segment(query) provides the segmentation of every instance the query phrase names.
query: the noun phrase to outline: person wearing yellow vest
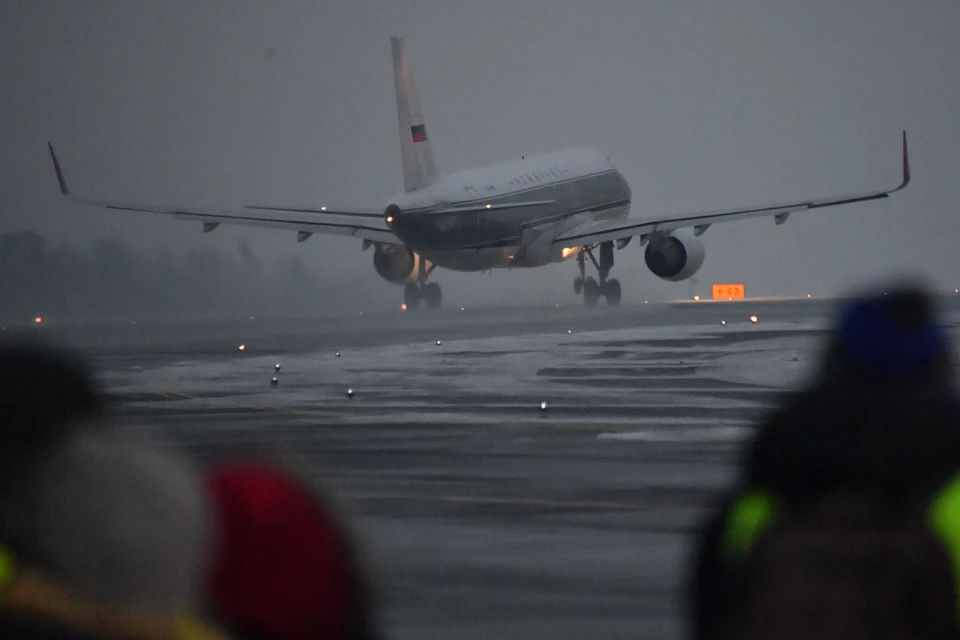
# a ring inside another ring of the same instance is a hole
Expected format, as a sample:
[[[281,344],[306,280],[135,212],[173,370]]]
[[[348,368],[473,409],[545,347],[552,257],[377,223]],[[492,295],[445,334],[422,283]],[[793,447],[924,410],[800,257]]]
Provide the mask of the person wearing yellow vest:
[[[125,437],[109,428],[103,396],[81,360],[47,347],[0,344],[0,638],[175,640],[213,640],[221,634],[199,619],[211,540],[210,509],[199,473],[184,459],[144,440]]]
[[[956,393],[951,340],[938,322],[934,298],[923,288],[906,286],[867,294],[842,304],[814,380],[764,419],[745,451],[742,478],[700,532],[693,558],[690,585],[690,636],[697,639],[794,638],[960,638],[960,402]]]

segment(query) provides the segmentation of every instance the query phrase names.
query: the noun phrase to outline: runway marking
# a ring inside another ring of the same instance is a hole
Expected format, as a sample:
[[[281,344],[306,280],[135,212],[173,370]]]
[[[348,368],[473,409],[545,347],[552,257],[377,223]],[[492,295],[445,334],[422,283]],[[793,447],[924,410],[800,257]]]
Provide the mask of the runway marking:
[[[649,505],[637,503],[610,501],[561,500],[531,498],[516,498],[485,496],[434,495],[418,494],[382,493],[337,493],[338,497],[343,499],[364,500],[394,500],[443,502],[469,504],[481,504],[584,509],[589,510],[636,510],[649,508]]]
[[[613,421],[592,424],[584,422],[578,417],[565,420],[556,420],[546,415],[534,415],[534,410],[530,409],[530,416],[526,419],[513,418],[506,420],[498,420],[489,414],[478,411],[476,415],[480,420],[464,419],[463,414],[456,414],[456,418],[448,422],[441,419],[443,415],[420,414],[414,419],[403,420],[410,414],[416,413],[417,407],[406,407],[394,414],[388,414],[386,420],[390,422],[409,422],[418,426],[428,426],[443,423],[453,427],[463,424],[475,424],[482,423],[505,430],[519,430],[535,428],[591,432],[631,432],[637,430],[638,422],[633,420],[623,424],[617,424]],[[355,421],[364,420],[365,416],[359,415],[351,415],[347,410],[326,408],[307,409],[287,407],[276,405],[251,405],[218,403],[214,400],[172,391],[158,392],[159,396],[173,400],[185,400],[202,401],[226,411],[234,410],[284,414],[308,418],[348,418]],[[378,422],[368,418],[370,426],[375,426]],[[451,405],[453,409],[462,408],[458,405]],[[566,408],[580,410],[581,406]],[[366,408],[377,408],[366,404]],[[354,422],[349,426],[357,426]]]
[[[283,413],[293,415],[316,417],[317,415],[324,414],[331,416],[342,415],[328,409],[319,408],[310,410],[279,406],[263,405],[218,404],[210,399],[206,399],[196,396],[192,396],[178,392],[168,391],[157,394],[164,398],[175,400],[186,400],[203,401],[225,410],[238,409],[265,412]]]

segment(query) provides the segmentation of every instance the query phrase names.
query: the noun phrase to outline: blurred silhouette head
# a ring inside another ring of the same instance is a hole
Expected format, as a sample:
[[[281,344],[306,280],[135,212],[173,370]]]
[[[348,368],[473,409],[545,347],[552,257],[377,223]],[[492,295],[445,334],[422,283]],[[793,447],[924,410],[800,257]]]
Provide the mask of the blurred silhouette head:
[[[282,640],[367,637],[367,625],[360,601],[359,578],[351,557],[352,551],[336,520],[310,492],[287,475],[267,465],[248,463],[217,466],[208,472],[208,485],[213,499],[219,527],[218,549],[209,586],[210,607],[221,624],[240,637]]]
[[[921,389],[926,392],[946,392],[952,385],[952,359],[950,339],[937,323],[934,299],[921,287],[901,287],[884,292],[873,293],[848,302],[841,307],[827,357],[822,383],[832,386],[870,388]]]
[[[59,439],[76,423],[98,417],[104,412],[104,400],[92,377],[81,361],[63,352],[36,345],[0,345],[0,478],[5,479],[19,471],[43,449]],[[0,479],[0,492],[6,484]]]
[[[37,345],[0,346],[0,544],[12,551],[19,566],[39,572],[83,598],[106,604],[141,607],[152,611],[195,610],[209,550],[209,511],[201,475],[185,458],[151,443],[121,436],[105,424],[106,400],[82,361],[64,352]]]

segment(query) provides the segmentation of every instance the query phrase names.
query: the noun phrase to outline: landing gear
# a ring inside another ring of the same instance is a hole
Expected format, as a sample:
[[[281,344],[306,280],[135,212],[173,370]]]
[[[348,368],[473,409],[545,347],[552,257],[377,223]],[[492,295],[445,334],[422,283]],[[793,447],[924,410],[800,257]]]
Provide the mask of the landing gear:
[[[440,285],[434,282],[426,282],[427,278],[434,268],[431,264],[431,267],[419,273],[417,282],[409,282],[404,285],[404,302],[407,310],[412,310],[417,309],[421,301],[425,302],[427,307],[431,309],[437,309],[441,306],[442,300],[442,291]]]
[[[591,307],[596,306],[599,299],[602,294],[601,287],[597,281],[592,277],[587,277],[584,283],[583,292],[584,301],[586,306]]]
[[[614,246],[612,241],[607,241],[599,244],[600,261],[595,258],[593,252],[594,247],[584,247],[577,255],[577,263],[580,275],[574,279],[574,290],[576,294],[583,294],[585,306],[595,307],[601,297],[605,296],[608,306],[618,306],[621,301],[621,288],[619,280],[607,278],[614,264]],[[586,257],[588,257],[597,269],[599,279],[586,276]]]
[[[610,280],[606,281],[603,293],[606,297],[608,306],[619,306],[621,299],[621,287],[619,281],[615,278]]]
[[[424,284],[422,291],[422,296],[429,308],[436,309],[441,306],[442,298],[442,293],[440,285],[434,282]]]
[[[406,283],[404,286],[404,303],[407,310],[414,310],[419,306],[422,296],[419,285],[418,283]]]

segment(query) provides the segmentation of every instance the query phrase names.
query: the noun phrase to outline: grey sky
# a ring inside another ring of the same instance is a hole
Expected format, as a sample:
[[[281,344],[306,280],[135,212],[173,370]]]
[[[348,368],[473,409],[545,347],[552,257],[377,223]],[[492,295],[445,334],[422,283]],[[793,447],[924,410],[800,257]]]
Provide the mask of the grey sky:
[[[899,130],[909,131],[914,183],[891,200],[796,215],[782,228],[764,219],[714,226],[704,237],[709,251],[699,282],[745,281],[749,293],[832,293],[875,276],[906,270],[934,277],[943,286],[960,286],[956,246],[960,223],[960,37],[960,2],[840,1],[683,2],[678,0],[582,3],[568,1],[453,3],[447,1],[321,2],[53,2],[24,0],[0,4],[0,232],[29,227],[59,242],[115,236],[150,254],[167,242],[172,248],[211,246],[233,251],[242,236],[262,259],[294,252],[338,286],[354,284],[370,295],[400,299],[400,290],[380,280],[356,240],[321,236],[297,245],[291,232],[225,229],[204,236],[199,225],[79,207],[60,200],[44,145],[53,140],[72,188],[87,195],[148,202],[224,206],[251,203],[380,205],[402,187],[388,37],[405,36],[438,163],[448,170],[569,146],[591,146],[605,151],[632,184],[635,216],[762,203],[894,186],[899,178]],[[505,298],[573,303],[573,262],[541,269],[488,275],[437,273],[450,305]],[[661,283],[645,269],[641,250],[633,245],[616,256],[626,301],[686,292],[686,285]]]

